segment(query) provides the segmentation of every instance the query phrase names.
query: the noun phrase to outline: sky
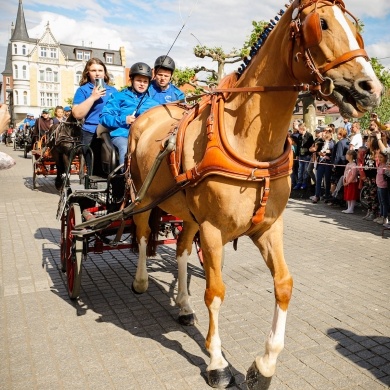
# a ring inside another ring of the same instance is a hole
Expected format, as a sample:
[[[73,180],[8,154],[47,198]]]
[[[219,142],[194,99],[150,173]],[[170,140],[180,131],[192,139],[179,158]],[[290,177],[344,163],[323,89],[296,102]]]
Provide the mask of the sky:
[[[218,68],[208,59],[201,59],[194,56],[193,49],[198,43],[212,47],[222,47],[226,53],[235,48],[240,49],[252,31],[252,21],[268,20],[275,17],[280,8],[285,8],[286,1],[272,0],[255,1],[251,0],[119,0],[68,0],[61,2],[55,2],[51,0],[23,0],[23,5],[27,28],[30,38],[42,38],[48,21],[55,39],[64,44],[88,46],[118,50],[121,45],[125,47],[127,68],[137,61],[145,62],[152,66],[157,56],[169,54],[180,68],[199,66]],[[363,39],[369,56],[378,58],[381,64],[390,69],[390,2],[386,0],[345,0],[346,8],[364,23]],[[7,44],[10,38],[10,26],[16,19],[19,0],[0,0],[1,7],[0,18],[0,73],[4,70]],[[228,73],[237,69],[240,63],[225,68]]]

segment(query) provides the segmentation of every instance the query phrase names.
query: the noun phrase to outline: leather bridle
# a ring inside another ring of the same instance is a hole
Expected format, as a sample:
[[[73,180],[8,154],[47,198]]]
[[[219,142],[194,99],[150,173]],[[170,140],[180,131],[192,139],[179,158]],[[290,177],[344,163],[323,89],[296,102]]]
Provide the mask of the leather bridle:
[[[324,76],[326,72],[357,57],[362,57],[369,61],[369,57],[364,48],[364,44],[361,35],[357,33],[356,38],[360,48],[345,53],[323,66],[318,67],[313,59],[310,50],[311,47],[319,45],[322,39],[321,19],[317,9],[319,4],[330,6],[337,6],[341,9],[343,13],[346,13],[352,17],[358,26],[358,21],[356,17],[346,9],[343,0],[310,0],[301,4],[301,0],[295,0],[291,7],[293,8],[292,15],[292,20],[290,25],[292,46],[290,52],[290,68],[293,75],[293,60],[294,44],[298,45],[299,50],[294,59],[299,61],[299,57],[302,56],[306,65],[315,76],[318,83],[322,84],[330,79]],[[302,11],[315,4],[315,8],[302,20]],[[323,91],[319,91],[326,96]]]

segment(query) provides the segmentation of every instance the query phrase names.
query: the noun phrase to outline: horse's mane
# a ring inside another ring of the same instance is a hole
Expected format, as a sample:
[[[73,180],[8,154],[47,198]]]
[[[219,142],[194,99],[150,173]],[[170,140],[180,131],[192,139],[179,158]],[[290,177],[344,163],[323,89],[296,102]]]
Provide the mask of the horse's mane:
[[[251,61],[256,55],[267,39],[270,34],[285,11],[281,8],[277,15],[272,19],[270,21],[263,31],[258,35],[257,40],[251,47],[250,51],[248,56],[244,57],[243,62],[237,71],[239,77],[242,75],[251,62]],[[286,5],[287,8],[291,5]]]

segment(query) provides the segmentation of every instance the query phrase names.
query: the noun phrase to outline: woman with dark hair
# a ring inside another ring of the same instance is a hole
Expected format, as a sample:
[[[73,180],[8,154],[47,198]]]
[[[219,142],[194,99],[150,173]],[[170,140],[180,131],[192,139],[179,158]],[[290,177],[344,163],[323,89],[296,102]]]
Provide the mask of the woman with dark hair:
[[[111,95],[118,91],[108,84],[110,80],[108,74],[105,64],[99,58],[91,58],[86,64],[80,82],[80,86],[76,91],[73,101],[72,113],[75,118],[79,120],[85,119],[82,128],[82,133],[81,142],[85,145],[84,150],[84,154],[86,158],[87,167],[90,168],[91,162],[91,157],[87,146],[90,146],[96,138],[96,129],[99,123],[99,117],[104,105]],[[103,88],[95,85],[97,79],[104,79]]]

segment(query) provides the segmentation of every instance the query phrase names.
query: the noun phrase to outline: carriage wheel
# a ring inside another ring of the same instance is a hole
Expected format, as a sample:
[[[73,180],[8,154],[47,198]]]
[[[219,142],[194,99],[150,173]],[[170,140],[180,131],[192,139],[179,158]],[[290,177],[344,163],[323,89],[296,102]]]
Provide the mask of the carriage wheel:
[[[36,170],[35,157],[33,154],[32,162],[33,172],[32,179],[33,189],[36,189]]]
[[[81,284],[82,263],[83,249],[83,239],[79,237],[73,236],[72,231],[76,225],[82,222],[81,210],[79,204],[72,204],[69,210],[68,215],[66,234],[65,252],[68,293],[71,299],[76,299],[79,295]]]
[[[61,233],[60,242],[60,252],[61,266],[61,270],[64,274],[66,271],[66,237],[67,231],[66,232],[67,223],[66,225],[67,215],[64,213],[61,217],[61,230],[60,235]]]
[[[24,148],[24,158],[27,158],[27,152],[28,154],[27,148],[27,144],[25,141]]]

